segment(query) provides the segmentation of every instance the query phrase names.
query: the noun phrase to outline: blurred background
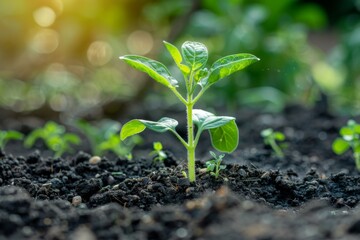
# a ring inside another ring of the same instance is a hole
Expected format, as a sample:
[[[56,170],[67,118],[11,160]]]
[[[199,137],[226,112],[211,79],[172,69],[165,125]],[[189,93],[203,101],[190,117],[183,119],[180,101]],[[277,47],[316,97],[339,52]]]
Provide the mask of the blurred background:
[[[137,54],[163,61],[176,76],[179,76],[161,41],[166,40],[179,47],[186,40],[200,41],[207,45],[210,53],[209,64],[224,55],[247,52],[260,57],[261,61],[217,84],[201,101],[201,105],[226,108],[229,112],[245,106],[280,112],[287,104],[297,103],[312,106],[321,99],[328,101],[332,112],[348,114],[360,114],[360,5],[360,0],[278,0],[274,1],[262,0],[135,0],[12,0],[0,2],[0,108],[20,114],[34,114],[47,117],[53,114],[68,118],[89,115],[124,115],[130,106],[145,106],[149,109],[178,106],[175,98],[160,86],[149,80],[145,74],[135,71],[118,59],[121,54]]]

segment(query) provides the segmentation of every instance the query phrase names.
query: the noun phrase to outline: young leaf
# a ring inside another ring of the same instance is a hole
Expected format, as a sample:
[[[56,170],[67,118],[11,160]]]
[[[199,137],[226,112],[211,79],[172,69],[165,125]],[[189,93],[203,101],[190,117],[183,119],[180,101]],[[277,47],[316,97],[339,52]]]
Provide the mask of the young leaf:
[[[260,59],[255,56],[251,54],[243,53],[240,54],[230,55],[222,58],[218,60],[212,65],[210,71],[210,75],[206,81],[201,84],[208,87],[221,79],[226,77],[237,71],[241,70],[251,64],[260,60]]]
[[[209,116],[200,126],[200,128],[203,130],[207,130],[217,128],[225,125],[236,118],[232,117],[224,116]]]
[[[236,148],[238,144],[239,136],[237,125],[236,124],[234,119],[226,124],[220,127],[208,130],[210,131],[211,140],[213,147],[219,151],[229,153],[233,152]]]
[[[170,72],[169,71],[163,64],[159,62],[145,57],[134,55],[125,55],[127,56],[122,56],[119,58],[123,60],[127,63],[134,68],[141,71],[146,73],[156,81],[165,86],[169,88],[172,88],[177,87],[178,83],[176,79],[172,77]]]
[[[25,147],[29,148],[33,146],[38,138],[42,138],[43,136],[43,131],[44,133],[43,129],[37,129],[33,131],[26,137],[26,138],[24,142]]]
[[[176,131],[175,130],[175,129],[178,124],[179,123],[175,120],[170,118],[165,117],[156,122],[139,119],[135,119],[130,121],[123,126],[120,133],[120,138],[122,141],[129,137],[130,136],[140,133],[146,129],[146,127],[153,131],[160,132],[164,132],[170,130]]]
[[[146,129],[146,126],[140,121],[142,120],[135,119],[133,120],[132,120],[123,125],[123,126],[120,133],[120,138],[122,141],[131,136],[136,134],[140,133]]]
[[[349,143],[346,141],[340,138],[338,138],[333,142],[332,147],[333,150],[336,154],[340,155],[347,151],[350,147]]]
[[[24,135],[22,133],[15,131],[9,130],[11,131],[7,131],[6,138],[6,139],[19,140],[23,139]]]
[[[273,133],[273,129],[269,128],[262,130],[261,133],[260,133],[262,137],[266,138],[272,135]]]
[[[342,127],[340,130],[340,135],[343,136],[350,136],[354,134],[354,132],[353,128],[349,127],[345,126],[347,127]]]
[[[225,125],[236,118],[233,117],[221,116],[216,116],[213,114],[209,112],[207,112],[203,110],[198,109],[194,109],[193,112],[193,119],[194,123],[198,126],[199,131],[207,130],[217,128],[222,126]]]
[[[193,72],[199,69],[205,65],[208,59],[208,51],[205,45],[201,43],[197,42],[186,41],[182,46],[181,48],[182,52],[182,54],[185,60],[190,66]]]
[[[164,148],[163,147],[161,142],[154,142],[153,145],[154,150],[159,151],[160,151]]]
[[[174,61],[178,67],[183,73],[188,74],[190,71],[189,67],[183,64],[182,63],[183,60],[180,52],[175,46],[170,43],[163,41],[168,51],[172,57]]]
[[[275,132],[274,135],[275,140],[282,141],[284,141],[286,137],[285,136],[283,133],[279,132]]]

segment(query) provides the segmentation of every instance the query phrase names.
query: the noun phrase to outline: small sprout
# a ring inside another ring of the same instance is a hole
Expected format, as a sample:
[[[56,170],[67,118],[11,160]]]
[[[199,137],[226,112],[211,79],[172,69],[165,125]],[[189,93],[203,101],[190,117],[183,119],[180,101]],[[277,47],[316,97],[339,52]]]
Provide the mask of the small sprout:
[[[342,127],[339,132],[341,136],[340,138],[336,138],[333,143],[332,145],[332,149],[336,154],[340,155],[344,153],[349,149],[351,148],[352,149],[355,162],[357,168],[360,172],[360,124],[358,124],[353,120],[349,120],[346,126]]]
[[[124,157],[130,161],[131,159],[132,161],[132,154],[131,152],[134,147],[142,142],[142,138],[139,136],[133,136],[126,141],[126,143],[121,141],[120,137],[118,132],[114,132],[107,137],[109,138],[105,140],[99,145],[99,149],[103,152],[108,151],[110,151],[116,154],[117,156]]]
[[[92,149],[92,153],[99,156],[103,155],[107,151],[113,152],[115,154],[120,157],[124,157],[131,161],[132,157],[132,153],[131,152],[134,147],[142,142],[142,138],[137,135],[130,138],[125,142],[120,141],[119,133],[122,126],[117,122],[110,120],[104,120],[99,122],[98,126],[94,126],[87,122],[80,119],[75,125],[85,134],[89,141]]]
[[[282,133],[278,131],[274,131],[272,128],[268,128],[261,131],[261,136],[263,137],[265,145],[270,145],[270,146],[278,157],[284,157],[284,154],[282,150],[277,143],[277,141],[284,141],[285,139],[285,135]]]
[[[188,178],[186,171],[181,171],[181,175],[182,174],[184,178]]]
[[[154,142],[153,144],[153,148],[154,150],[148,155],[154,156],[154,161],[158,161],[160,162],[164,161],[167,157],[167,154],[163,151],[163,147],[161,142]]]
[[[222,154],[218,156],[213,152],[211,150],[210,153],[212,156],[214,158],[206,162],[207,171],[211,174],[210,175],[215,177],[216,180],[219,177],[220,171],[226,168],[226,166],[221,164],[222,161],[225,156],[225,154]]]
[[[36,129],[29,134],[25,140],[24,144],[26,148],[31,148],[35,143],[37,139],[42,139],[46,145],[50,150],[54,152],[54,157],[58,157],[62,156],[66,152],[72,151],[71,144],[78,145],[81,141],[77,135],[70,133],[66,133],[65,127],[54,122],[48,122],[41,128]]]
[[[4,150],[5,147],[9,140],[22,140],[24,136],[23,134],[17,131],[10,130],[8,131],[0,131],[0,149]]]

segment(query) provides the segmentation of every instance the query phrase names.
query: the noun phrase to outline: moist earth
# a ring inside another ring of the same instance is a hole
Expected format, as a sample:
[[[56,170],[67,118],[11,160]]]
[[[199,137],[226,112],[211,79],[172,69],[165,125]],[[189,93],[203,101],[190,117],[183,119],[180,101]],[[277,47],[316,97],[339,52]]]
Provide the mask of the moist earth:
[[[346,123],[347,118],[335,116],[325,111],[296,106],[286,107],[282,113],[262,113],[252,110],[244,110],[237,116],[240,138],[238,150],[226,156],[223,163],[226,167],[217,179],[206,172],[205,161],[209,159],[210,142],[207,135],[202,137],[199,145],[196,183],[190,183],[183,173],[186,169],[185,152],[174,138],[165,134],[144,133],[144,145],[134,150],[134,159],[130,161],[110,154],[96,158],[89,154],[86,146],[74,154],[66,155],[62,158],[53,158],[38,144],[39,150],[26,150],[17,142],[11,142],[4,151],[0,151],[0,239],[227,239],[360,239],[360,211],[359,207],[360,193],[360,177],[350,152],[338,157],[331,151],[331,143],[338,135],[339,128]],[[259,133],[269,126],[286,134],[285,158],[275,156],[270,148],[264,145]],[[169,156],[163,163],[149,158],[152,142],[161,140]],[[29,127],[25,120],[8,120],[0,122],[1,129],[6,129],[9,122],[24,133]],[[184,134],[185,129],[179,129],[180,134]]]

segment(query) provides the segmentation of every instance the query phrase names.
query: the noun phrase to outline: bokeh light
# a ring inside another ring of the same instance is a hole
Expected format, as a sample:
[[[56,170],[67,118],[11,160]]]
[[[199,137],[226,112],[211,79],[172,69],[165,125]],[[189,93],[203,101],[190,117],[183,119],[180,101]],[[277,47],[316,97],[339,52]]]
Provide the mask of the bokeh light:
[[[59,45],[59,35],[55,30],[49,29],[40,29],[42,30],[38,31],[30,43],[32,49],[41,54],[47,54],[51,53],[55,51]]]
[[[127,46],[129,50],[132,54],[136,54],[143,55],[147,54],[152,50],[154,43],[154,41],[152,35],[148,32],[142,30],[138,30],[133,32],[128,36],[127,41]]]
[[[91,44],[87,51],[87,57],[90,63],[95,66],[100,66],[104,65],[110,61],[113,55],[113,51],[112,48],[109,43],[108,43],[104,41],[96,41],[92,43]]]
[[[56,14],[54,10],[52,8],[48,7],[42,7],[34,11],[33,16],[35,21],[39,26],[44,27],[48,27],[52,25],[55,22],[56,18]]]

